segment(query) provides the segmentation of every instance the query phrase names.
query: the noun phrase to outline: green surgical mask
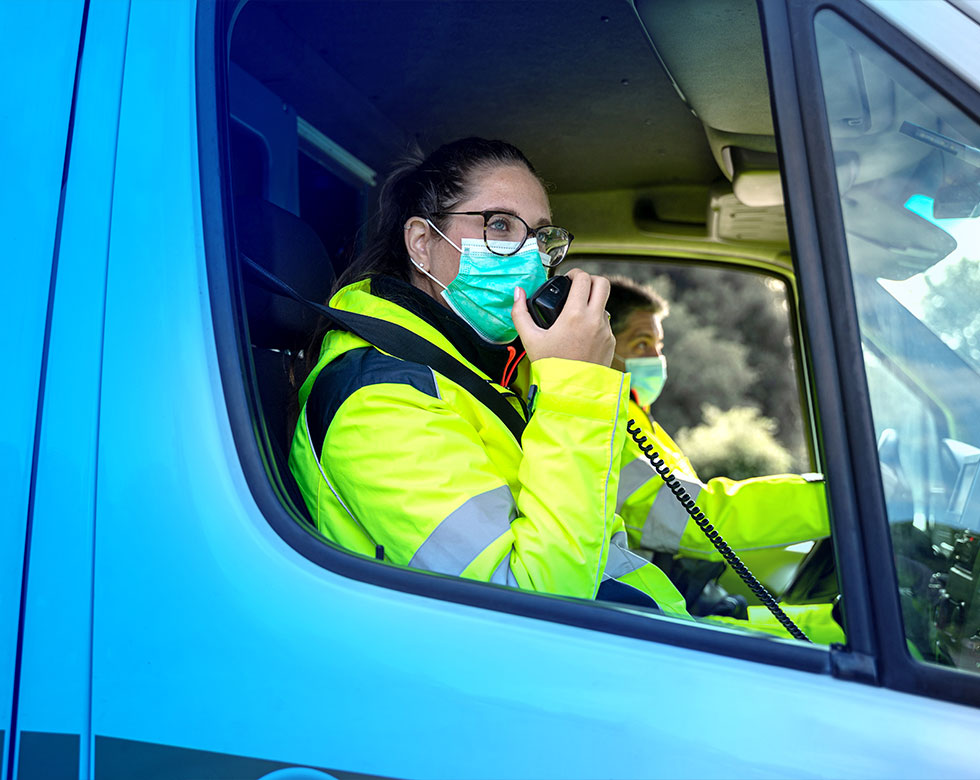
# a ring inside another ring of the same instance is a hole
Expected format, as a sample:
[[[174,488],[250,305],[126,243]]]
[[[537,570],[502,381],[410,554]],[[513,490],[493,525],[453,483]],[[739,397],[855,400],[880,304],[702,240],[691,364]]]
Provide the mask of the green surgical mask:
[[[445,285],[412,260],[414,265],[443,289],[442,296],[453,310],[484,340],[496,344],[508,344],[518,336],[511,315],[515,287],[521,287],[528,297],[546,281],[547,277],[536,239],[530,237],[515,255],[503,256],[491,252],[483,239],[461,239],[462,247],[457,247],[430,222],[433,228],[460,252],[459,272],[449,285]]]
[[[636,392],[641,407],[648,407],[658,398],[661,393],[667,377],[666,360],[664,355],[656,357],[643,357],[629,358],[624,361],[627,372],[631,375],[630,385],[632,390]]]

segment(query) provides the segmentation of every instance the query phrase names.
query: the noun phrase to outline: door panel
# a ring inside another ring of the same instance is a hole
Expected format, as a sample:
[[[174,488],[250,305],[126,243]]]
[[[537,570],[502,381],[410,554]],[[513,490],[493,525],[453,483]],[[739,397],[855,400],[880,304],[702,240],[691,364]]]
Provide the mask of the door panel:
[[[5,231],[3,270],[8,294],[0,311],[0,349],[13,380],[0,386],[0,536],[0,733],[6,754],[10,739],[21,594],[29,513],[39,390],[43,381],[46,322],[56,244],[62,179],[84,4],[83,0],[0,3],[0,53],[3,141],[0,145],[0,169],[4,171],[0,205],[5,224],[16,228]]]
[[[27,585],[18,707],[18,725],[22,736],[18,762],[21,772],[52,756],[75,771],[88,765],[88,724],[90,703],[92,583],[98,411],[109,225],[119,107],[129,3],[116,0],[90,0],[85,30],[85,46],[80,67],[72,136],[72,152],[67,174],[54,300],[51,315],[45,387],[38,445],[31,543],[30,577]]]
[[[767,53],[795,253],[811,347],[834,524],[834,537],[850,647],[841,676],[873,679],[894,688],[972,704],[980,702],[980,684],[974,675],[920,662],[925,658],[963,668],[976,663],[976,647],[965,625],[953,626],[959,646],[943,633],[952,621],[973,625],[977,617],[949,610],[952,602],[966,613],[976,594],[968,538],[959,532],[976,528],[976,517],[961,517],[972,504],[953,488],[957,475],[967,480],[971,458],[975,461],[975,370],[956,351],[969,329],[958,324],[956,333],[929,333],[930,308],[941,296],[946,309],[961,291],[932,289],[941,279],[927,277],[945,256],[968,271],[975,265],[975,243],[952,240],[959,231],[943,217],[961,217],[962,227],[973,217],[959,211],[951,195],[975,188],[976,168],[968,160],[978,143],[976,118],[963,115],[980,100],[974,85],[958,77],[935,56],[936,34],[945,41],[949,62],[965,37],[980,42],[980,28],[962,14],[955,31],[937,21],[950,7],[931,3],[937,17],[928,29],[897,29],[860,3],[763,0]],[[957,595],[946,592],[943,568],[954,564],[965,574]]]

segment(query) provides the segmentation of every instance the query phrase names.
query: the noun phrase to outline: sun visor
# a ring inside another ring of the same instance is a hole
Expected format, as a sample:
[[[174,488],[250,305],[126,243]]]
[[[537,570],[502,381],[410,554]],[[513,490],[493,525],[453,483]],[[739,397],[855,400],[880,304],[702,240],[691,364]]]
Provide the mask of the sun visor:
[[[725,132],[771,136],[773,132],[768,84],[758,10],[755,0],[701,0],[695,3],[688,0],[634,0],[637,14],[676,90],[704,124]]]
[[[741,203],[747,206],[758,207],[780,206],[784,201],[777,155],[769,152],[759,151],[734,146],[724,147],[722,152],[724,165],[731,173],[731,180],[734,194]]]

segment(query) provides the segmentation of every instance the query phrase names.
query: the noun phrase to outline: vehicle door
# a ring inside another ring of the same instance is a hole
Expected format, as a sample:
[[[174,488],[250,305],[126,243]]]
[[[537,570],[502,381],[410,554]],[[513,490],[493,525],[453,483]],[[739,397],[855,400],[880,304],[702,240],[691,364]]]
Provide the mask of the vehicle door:
[[[947,752],[922,756],[908,771],[964,773],[976,711],[877,688],[877,634],[864,570],[866,547],[857,521],[851,461],[862,458],[878,469],[872,426],[850,442],[853,424],[841,412],[839,363],[818,317],[810,326],[831,475],[848,612],[857,632],[850,648],[825,649],[741,635],[617,607],[524,592],[391,565],[326,544],[290,513],[269,477],[269,459],[258,443],[262,418],[255,400],[228,181],[226,52],[227,30],[210,3],[138,3],[132,5],[116,153],[98,434],[91,729],[96,777],[258,776],[293,763],[329,768],[334,776],[614,776],[740,774],[885,774],[925,723],[941,719],[956,737]],[[325,111],[348,121],[369,97],[343,89]],[[699,723],[732,700],[739,717],[700,733]],[[802,262],[821,262],[804,241],[817,229],[793,221]],[[806,309],[819,308],[827,295],[820,278],[803,292]],[[809,148],[798,143],[788,153],[806,182]],[[780,51],[790,51],[790,30],[770,31]],[[261,19],[282,28],[286,4]],[[775,97],[787,112],[800,103],[795,93]],[[886,533],[883,504],[868,516]],[[807,203],[790,190],[795,219]],[[320,58],[288,58],[320,66]]]
[[[83,23],[83,0],[66,2],[10,3],[0,4],[0,51],[3,141],[0,145],[0,166],[4,172],[0,201],[5,227],[4,267],[5,301],[0,310],[0,341],[5,363],[3,387],[0,391],[3,420],[0,426],[0,666],[0,752],[3,758],[0,776],[6,777],[12,762],[13,730],[17,728],[16,696],[18,691],[23,619],[22,585],[27,580],[36,487],[39,421],[47,364],[51,304],[62,223],[63,187],[71,134],[73,99]]]
[[[849,653],[841,677],[873,679],[897,689],[975,704],[980,694],[976,538],[980,517],[975,487],[980,438],[977,423],[979,381],[975,334],[975,276],[980,254],[977,227],[980,210],[980,138],[977,53],[980,49],[980,16],[974,3],[788,3],[761,2],[783,175],[812,358],[835,528],[836,558],[847,616]]]

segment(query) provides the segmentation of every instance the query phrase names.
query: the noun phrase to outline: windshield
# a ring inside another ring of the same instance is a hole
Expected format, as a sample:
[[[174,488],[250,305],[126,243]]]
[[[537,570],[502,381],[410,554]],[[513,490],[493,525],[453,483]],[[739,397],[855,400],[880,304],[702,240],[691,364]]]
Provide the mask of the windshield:
[[[934,198],[918,192],[906,201],[905,208],[944,230],[956,243],[956,249],[925,270],[903,281],[880,280],[881,285],[915,317],[922,322],[948,346],[975,368],[980,370],[980,251],[980,219],[974,217],[938,218],[934,216]]]

